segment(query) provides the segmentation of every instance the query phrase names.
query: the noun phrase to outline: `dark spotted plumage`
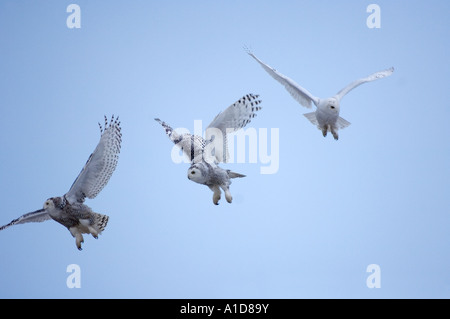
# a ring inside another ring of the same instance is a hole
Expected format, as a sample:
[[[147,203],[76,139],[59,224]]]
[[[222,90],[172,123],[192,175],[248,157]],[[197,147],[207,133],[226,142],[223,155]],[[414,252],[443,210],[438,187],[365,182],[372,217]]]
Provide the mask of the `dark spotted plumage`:
[[[185,134],[179,134],[170,127],[166,122],[162,121],[158,118],[155,118],[156,121],[162,125],[166,133],[175,145],[182,149],[184,153],[188,156],[191,162],[201,161],[203,156],[203,152],[206,145],[206,141],[200,136],[187,133]]]
[[[227,134],[238,130],[246,126],[256,116],[256,112],[261,110],[259,96],[251,94],[247,94],[241,98],[215,117],[206,129],[205,134],[206,138],[196,135],[186,134],[178,134],[166,123],[157,118],[154,119],[162,125],[166,133],[176,146],[181,148],[189,158],[192,164],[188,171],[188,178],[193,181],[207,186],[214,192],[213,199],[213,203],[217,205],[221,194],[220,188],[224,190],[227,201],[231,203],[232,198],[229,189],[231,183],[230,178],[244,177],[244,175],[220,168],[217,164],[220,162],[225,162],[229,159],[227,147]]]
[[[41,222],[52,219],[68,228],[72,236],[76,238],[76,247],[81,250],[81,244],[84,240],[82,234],[85,233],[91,234],[96,238],[103,231],[107,224],[109,217],[106,215],[95,213],[87,205],[83,204],[86,197],[94,199],[107,183],[116,167],[121,146],[121,133],[120,122],[113,116],[110,123],[105,116],[105,127],[99,124],[101,135],[100,140],[94,151],[89,157],[85,165],[67,193],[60,197],[53,197],[48,199],[44,204],[43,209],[25,214],[0,228],[2,230],[14,225],[32,222]]]

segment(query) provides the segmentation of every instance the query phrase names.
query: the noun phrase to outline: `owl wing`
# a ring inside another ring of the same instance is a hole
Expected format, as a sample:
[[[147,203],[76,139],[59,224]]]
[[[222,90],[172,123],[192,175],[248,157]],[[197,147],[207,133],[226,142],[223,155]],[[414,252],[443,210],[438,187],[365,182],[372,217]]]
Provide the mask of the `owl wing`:
[[[18,218],[13,220],[8,224],[0,227],[0,231],[14,225],[27,223],[32,222],[42,222],[51,219],[50,215],[43,209],[39,210],[25,214]]]
[[[78,176],[65,196],[70,203],[78,202],[82,203],[86,197],[91,198],[95,198],[102,189],[106,186],[117,165],[119,155],[121,147],[121,129],[119,120],[112,117],[109,125],[105,115],[105,126],[104,131],[100,123],[101,136],[100,140],[94,151],[90,156]]]
[[[263,62],[256,57],[251,51],[247,50],[247,53],[252,57],[262,66],[264,70],[276,80],[283,85],[293,98],[299,102],[303,107],[311,108],[311,100],[316,106],[319,102],[319,99],[311,94],[309,91],[299,85],[294,81]]]
[[[351,83],[341,90],[334,97],[340,101],[343,97],[345,95],[355,88],[364,83],[370,82],[379,79],[389,76],[394,72],[394,68],[392,67],[390,68],[382,71],[376,72],[372,74],[367,77],[359,79]]]
[[[213,151],[211,155],[219,162],[227,162],[228,158],[227,137],[227,133],[232,133],[246,126],[261,108],[260,104],[259,95],[247,94],[223,111],[218,114],[209,125],[206,130],[206,140],[208,145]]]
[[[154,119],[163,126],[167,135],[173,143],[181,149],[182,149],[184,154],[189,157],[190,161],[194,163],[200,162],[202,159],[205,146],[206,142],[201,136],[189,134],[189,133],[184,134],[180,134],[175,131],[172,127],[165,122],[160,120],[158,117]]]

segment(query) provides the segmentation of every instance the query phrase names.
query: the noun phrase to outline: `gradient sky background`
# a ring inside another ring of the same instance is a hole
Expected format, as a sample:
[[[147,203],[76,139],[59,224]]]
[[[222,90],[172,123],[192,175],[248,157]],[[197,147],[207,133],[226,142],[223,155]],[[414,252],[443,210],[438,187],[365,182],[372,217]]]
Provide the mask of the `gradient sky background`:
[[[449,225],[450,138],[448,97],[450,66],[449,1],[282,1],[18,1],[0,1],[0,147],[1,225],[41,207],[46,199],[66,193],[100,138],[97,122],[103,122],[103,116],[119,115],[122,122],[123,141],[119,164],[110,181],[97,198],[85,201],[94,211],[110,215],[109,225],[97,241],[87,235],[81,253],[67,229],[52,221],[14,226],[0,233],[0,298],[450,298]],[[271,175],[260,174],[261,162],[221,165],[248,176],[232,183],[233,204],[212,205],[212,192],[205,186],[190,182],[185,176],[189,164],[175,164],[171,159],[172,144],[154,118],[159,117],[173,126],[193,130],[194,120],[203,120],[204,128],[217,114],[247,93],[260,94],[264,107],[248,127],[279,129],[279,171]],[[341,104],[341,116],[353,124],[340,132],[339,141],[324,137],[302,114],[310,111],[301,106],[242,49],[247,44],[257,56],[321,98],[331,96],[352,81],[392,66],[396,67],[392,77],[360,86],[345,97]],[[66,7],[73,2],[81,7],[81,29],[68,29]],[[366,7],[373,2],[381,7],[381,29],[368,29]],[[81,268],[81,288],[68,289],[66,267],[75,263]],[[368,289],[366,267],[375,263],[381,268],[381,288]]]

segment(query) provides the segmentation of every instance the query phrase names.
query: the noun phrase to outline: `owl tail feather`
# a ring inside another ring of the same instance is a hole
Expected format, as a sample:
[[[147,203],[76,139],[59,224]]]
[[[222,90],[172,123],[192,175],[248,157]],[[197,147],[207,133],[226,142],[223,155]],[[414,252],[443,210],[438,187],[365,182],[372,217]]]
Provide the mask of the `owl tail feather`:
[[[98,234],[99,234],[105,229],[109,219],[109,216],[101,214],[95,213],[92,214],[94,215],[92,227],[96,229]]]
[[[92,212],[91,214],[91,218],[87,219],[84,219],[80,220],[80,224],[79,229],[80,233],[85,233],[90,234],[95,238],[97,238],[100,233],[105,229],[109,219],[109,216]]]
[[[227,170],[228,176],[231,178],[242,178],[247,176],[239,173],[233,172],[231,170]]]

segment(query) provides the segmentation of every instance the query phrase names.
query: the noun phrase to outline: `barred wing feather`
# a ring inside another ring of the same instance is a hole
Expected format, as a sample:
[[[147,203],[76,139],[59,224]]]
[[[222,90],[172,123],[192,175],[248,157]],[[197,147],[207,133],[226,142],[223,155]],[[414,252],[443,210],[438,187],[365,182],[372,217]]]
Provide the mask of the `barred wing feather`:
[[[116,168],[121,147],[121,129],[119,119],[114,119],[114,115],[109,124],[105,116],[105,126],[104,131],[100,124],[101,138],[96,148],[89,158],[68,192],[65,196],[70,203],[79,202],[84,202],[85,196],[91,199],[96,197],[101,190],[105,187]]]
[[[261,109],[259,95],[247,94],[234,103],[222,112],[219,113],[208,126],[206,130],[206,141],[213,143],[210,147],[214,150],[213,154],[217,162],[224,162],[226,163],[229,158],[228,154],[227,139],[227,134],[237,131],[247,125],[256,116],[256,112]]]

